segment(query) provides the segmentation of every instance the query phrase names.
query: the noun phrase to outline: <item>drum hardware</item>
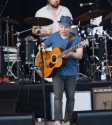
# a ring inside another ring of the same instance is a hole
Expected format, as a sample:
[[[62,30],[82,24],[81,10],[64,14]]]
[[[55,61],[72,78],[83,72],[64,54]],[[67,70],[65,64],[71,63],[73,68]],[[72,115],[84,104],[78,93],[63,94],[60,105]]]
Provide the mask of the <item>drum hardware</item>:
[[[77,81],[81,81],[79,80],[87,77],[87,76],[79,72],[79,66],[80,68],[79,60],[77,60],[78,64],[77,62],[77,75],[78,73],[77,77]]]
[[[98,49],[98,45],[97,43],[95,48],[95,45],[94,47],[95,42],[93,34],[93,28],[96,27],[97,27],[97,25],[89,24],[88,24],[85,26],[84,27],[92,29],[88,31],[91,33],[91,38],[92,46],[91,50],[92,48],[92,56],[90,56],[92,64],[91,68],[93,69],[91,69],[92,73],[91,76],[94,81],[96,78],[95,76],[96,68],[95,58],[96,59],[95,51],[96,47]],[[100,16],[104,14],[104,13],[108,11],[104,10],[96,10],[94,11],[90,11],[79,16],[75,18],[75,21],[87,21]]]
[[[32,79],[34,83],[35,81],[36,83],[35,76],[35,72],[37,72],[38,74],[39,70],[37,70],[37,66],[36,68],[34,61],[35,63],[35,58],[34,51],[33,49],[33,54],[31,56],[33,61],[32,65],[33,64],[31,68],[29,69],[33,71],[32,77],[34,78]]]
[[[92,73],[93,71],[91,78],[92,76],[94,81],[96,78],[95,74],[96,70],[94,69],[96,69],[96,65],[95,58],[96,58],[95,51],[96,47],[94,46],[95,42],[95,40],[93,34],[93,28],[91,28],[91,36],[92,48],[91,47],[92,52],[92,56],[90,56],[92,64]]]
[[[5,78],[8,72],[9,73],[14,77],[14,79],[18,79],[17,78],[13,72],[12,70],[13,66],[14,65],[16,61],[14,61],[11,66],[8,67],[6,75],[3,77]],[[10,76],[10,75],[9,74],[9,76]],[[9,79],[8,78],[8,80],[9,80]]]
[[[7,55],[8,63],[7,70],[8,70],[4,77],[6,77],[7,74],[8,78],[9,80],[9,73],[13,74],[10,69],[9,66],[9,37],[8,39],[9,35],[8,37],[9,33],[9,23],[18,24],[19,24],[19,22],[10,18],[9,19],[9,15],[8,17],[4,18],[6,17],[0,17],[0,20],[4,22],[6,22],[6,28],[7,42]]]
[[[19,79],[20,75],[19,77],[19,72],[21,59],[19,54],[20,52],[20,48],[21,42],[19,41],[21,41],[19,37],[20,33],[23,33],[32,29],[31,27],[30,29],[19,32],[17,32],[14,34],[12,35],[17,35],[17,45],[16,43],[17,49],[17,79]]]
[[[106,64],[106,70],[107,76],[111,77],[108,63],[109,62],[108,59],[107,46],[107,37],[112,40],[112,37],[109,36],[105,30],[103,36],[104,34],[104,42],[105,46],[104,44],[105,56],[105,60],[102,62]]]
[[[108,37],[111,41],[112,40],[112,36],[111,38],[107,33],[107,31],[104,31],[103,33],[104,41],[105,46],[104,44],[105,56],[105,60],[102,62],[106,63],[106,68],[107,75],[108,77],[108,74],[111,79],[111,75],[108,63],[109,62],[108,59],[107,46],[107,39]],[[107,24],[107,23],[112,21],[112,12],[110,12],[102,21],[99,25],[99,26],[103,26],[103,25]]]
[[[86,25],[82,27],[87,28],[89,28],[89,33],[91,33],[91,38],[92,46],[91,50],[92,48],[92,56],[90,57],[91,59],[92,64],[91,67],[91,78],[92,76],[94,81],[95,79],[95,75],[94,70],[96,72],[95,68],[96,70],[95,58],[96,58],[94,50],[95,48],[94,44],[95,42],[93,34],[93,28],[96,27],[97,27],[97,25],[89,24]],[[100,16],[106,12],[106,10],[97,10],[93,11],[90,11],[79,16],[75,18],[75,21],[86,21],[97,17]]]
[[[69,31],[75,34],[78,34],[78,26],[76,25],[72,25],[71,27],[71,31]]]
[[[0,18],[3,20],[1,21],[6,21],[6,28],[7,32],[6,30],[7,36],[7,56],[8,62],[7,60],[8,64],[7,69],[8,70],[6,74],[4,77],[6,77],[7,74],[8,80],[9,78],[9,73],[10,73],[14,76],[9,67],[9,35],[8,37],[9,33],[9,25],[8,27],[10,18],[8,16],[7,18],[3,19],[5,18]]]
[[[14,38],[13,33],[14,29],[13,28],[13,24],[11,27],[11,33],[12,37],[11,35],[12,41],[12,46],[14,46]]]
[[[29,66],[27,68],[29,69],[27,73],[26,72],[25,68],[24,67],[24,63],[23,66],[22,65],[23,69],[22,72],[23,70],[24,79],[27,80],[27,76],[28,78],[29,76],[28,81],[30,77],[30,80],[32,76],[31,75],[31,69],[30,71],[31,65],[35,64],[34,63],[34,56],[35,58],[34,53],[34,48],[33,48],[36,43],[35,41],[37,40],[35,39],[31,36],[27,36],[24,40],[25,40],[25,48],[24,46],[25,52],[24,50],[25,54],[25,62],[23,62],[27,65]],[[18,70],[17,75],[19,79],[19,67],[20,69],[19,63],[22,61],[20,57],[20,45],[22,45],[23,40],[22,42],[19,38],[20,33],[23,33],[27,31],[32,30],[32,28],[30,28],[30,29],[19,32],[17,32],[14,34],[12,35],[17,35],[17,45],[16,43],[17,47],[17,61],[18,59],[17,64],[17,72]]]
[[[80,69],[80,64],[79,64],[79,60],[78,60],[78,65],[77,66],[78,67],[78,71],[77,72],[78,72],[78,79],[77,79],[79,82],[88,82],[91,81],[90,75],[92,71],[91,71],[91,64],[89,60],[88,55],[87,55],[86,48],[83,48],[84,51],[84,56],[83,57],[84,57],[84,66],[87,69],[85,71],[86,71],[85,74],[83,74],[79,72],[79,69]],[[86,75],[85,75],[86,74]]]
[[[95,43],[97,49],[99,49],[98,44],[100,43]]]
[[[5,2],[5,5],[3,6],[3,8],[1,8],[1,10],[0,10],[1,12],[0,12],[0,46],[1,46],[1,50],[2,50],[2,28],[1,28],[1,22],[6,22],[7,32],[6,33],[7,33],[7,35],[8,35],[8,23],[15,23],[16,22],[17,23],[17,21],[14,20],[9,18],[9,17],[6,17],[6,18],[5,17],[1,17],[2,14],[8,2],[8,0]],[[7,36],[7,43],[8,43],[8,36]],[[3,71],[1,72],[2,74],[5,75],[3,74]],[[2,53],[2,51],[0,51]],[[8,50],[8,47],[7,50]],[[2,60],[2,57],[1,57]],[[8,63],[8,64],[10,64]],[[1,6],[2,7],[2,6]],[[13,21],[13,22],[12,22]],[[18,22],[19,23],[19,22]],[[8,46],[8,45],[7,45]],[[0,61],[1,62],[1,61]]]
[[[35,77],[35,73],[38,73],[40,70],[35,66],[34,66],[29,69],[32,70],[33,70],[33,75],[32,73],[33,80],[32,78],[33,82],[36,82]]]

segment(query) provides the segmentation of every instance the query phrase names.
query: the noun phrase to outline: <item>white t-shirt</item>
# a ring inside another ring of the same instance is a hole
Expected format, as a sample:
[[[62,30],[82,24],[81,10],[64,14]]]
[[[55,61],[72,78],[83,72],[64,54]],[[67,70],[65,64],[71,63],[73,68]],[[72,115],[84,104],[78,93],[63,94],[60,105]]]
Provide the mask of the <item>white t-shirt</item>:
[[[50,28],[51,27],[53,27],[53,29],[52,33],[59,31],[59,23],[56,21],[59,21],[61,16],[63,15],[64,16],[70,16],[72,19],[72,16],[68,8],[63,6],[59,5],[56,15],[56,16],[53,15],[48,6],[47,4],[46,6],[42,8],[36,12],[35,17],[42,17],[47,18],[53,20],[53,24],[46,26],[44,26],[40,27],[44,30],[46,30]]]

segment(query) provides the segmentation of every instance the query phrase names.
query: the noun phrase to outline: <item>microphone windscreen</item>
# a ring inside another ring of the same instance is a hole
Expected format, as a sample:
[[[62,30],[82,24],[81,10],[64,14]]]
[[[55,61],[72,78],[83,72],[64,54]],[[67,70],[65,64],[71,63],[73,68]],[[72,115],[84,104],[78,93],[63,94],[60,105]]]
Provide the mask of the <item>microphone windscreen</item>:
[[[83,4],[81,2],[80,7],[83,7]]]

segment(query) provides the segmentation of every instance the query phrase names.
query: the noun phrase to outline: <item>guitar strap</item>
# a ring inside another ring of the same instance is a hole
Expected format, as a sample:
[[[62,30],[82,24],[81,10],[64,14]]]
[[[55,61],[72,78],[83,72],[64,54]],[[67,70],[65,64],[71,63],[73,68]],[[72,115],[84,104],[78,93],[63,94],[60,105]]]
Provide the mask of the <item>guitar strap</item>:
[[[73,33],[72,34],[71,32],[70,37],[68,41],[68,43],[66,49],[66,50],[69,49],[72,43],[74,38],[75,38],[75,34]]]

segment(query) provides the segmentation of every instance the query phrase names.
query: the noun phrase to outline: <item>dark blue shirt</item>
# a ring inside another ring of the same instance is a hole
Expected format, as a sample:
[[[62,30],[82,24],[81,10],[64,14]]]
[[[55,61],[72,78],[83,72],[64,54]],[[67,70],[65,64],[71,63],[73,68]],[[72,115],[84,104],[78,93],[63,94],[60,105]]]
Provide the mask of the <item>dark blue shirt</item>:
[[[54,33],[47,38],[44,43],[46,47],[48,47],[52,46],[53,49],[57,47],[60,48],[64,49],[65,50],[66,50],[66,46],[67,46],[70,35],[65,39],[64,39],[60,36],[59,32],[55,32],[57,33]],[[77,73],[77,59],[73,58],[69,58],[71,57],[67,58],[66,59],[66,65],[64,66],[60,66],[62,67],[58,68],[58,73],[59,73],[64,76],[70,76],[78,74]],[[75,37],[72,43],[71,47],[72,47],[80,43],[81,41],[78,35],[75,35]]]

